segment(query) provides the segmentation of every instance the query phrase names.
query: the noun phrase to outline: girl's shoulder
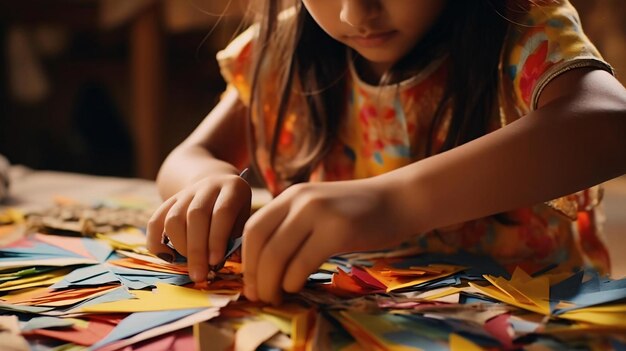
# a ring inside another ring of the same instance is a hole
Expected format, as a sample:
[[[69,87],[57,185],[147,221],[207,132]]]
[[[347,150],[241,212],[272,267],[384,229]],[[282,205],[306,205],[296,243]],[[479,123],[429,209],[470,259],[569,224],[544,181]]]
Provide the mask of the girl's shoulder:
[[[528,2],[528,6],[521,14],[510,19],[511,25],[504,44],[501,61],[504,81],[510,83],[517,107],[523,115],[536,108],[539,96],[546,85],[558,75],[574,68],[593,67],[613,72],[611,66],[606,63],[597,49],[584,33],[577,10],[566,0],[545,0]]]
[[[229,86],[236,89],[239,92],[240,98],[246,105],[250,98],[252,63],[252,46],[255,39],[258,35],[258,25],[253,25],[240,34],[223,49],[218,52],[216,56],[217,61],[220,68],[221,75]]]

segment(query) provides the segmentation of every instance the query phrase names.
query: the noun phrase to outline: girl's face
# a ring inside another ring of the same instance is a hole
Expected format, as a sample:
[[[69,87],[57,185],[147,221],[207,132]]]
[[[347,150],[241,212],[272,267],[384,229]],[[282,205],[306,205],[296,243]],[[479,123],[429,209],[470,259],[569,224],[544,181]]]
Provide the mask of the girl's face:
[[[436,21],[445,6],[446,1],[440,0],[303,0],[303,4],[322,29],[335,39],[357,51],[368,63],[373,71],[381,75],[407,54],[423,37]]]

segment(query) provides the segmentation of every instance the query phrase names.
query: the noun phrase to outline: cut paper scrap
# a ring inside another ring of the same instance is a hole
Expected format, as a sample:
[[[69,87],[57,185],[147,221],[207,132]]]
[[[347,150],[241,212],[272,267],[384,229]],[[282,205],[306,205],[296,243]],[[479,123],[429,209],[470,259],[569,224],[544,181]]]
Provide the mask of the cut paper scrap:
[[[74,253],[79,256],[96,259],[100,262],[104,262],[112,250],[108,245],[100,242],[93,239],[80,237],[71,237],[55,235],[41,234],[35,234],[34,237],[38,240]]]
[[[69,327],[75,324],[80,321],[69,318],[62,318],[46,316],[41,317],[36,317],[31,319],[26,323],[22,326],[21,330],[24,332],[37,329],[43,329],[65,327]]]
[[[36,306],[47,306],[52,307],[69,306],[83,301],[87,299],[96,297],[105,294],[118,287],[109,284],[108,286],[100,286],[91,288],[75,289],[54,290],[45,289],[41,291],[38,291],[36,295],[24,297],[18,296],[4,296],[3,299],[8,302],[14,304],[22,304]]]
[[[235,337],[235,351],[254,351],[266,341],[279,332],[279,328],[274,324],[268,321],[260,320],[255,320],[244,323],[236,332]]]
[[[4,311],[24,313],[31,313],[35,314],[42,313],[49,311],[53,308],[49,307],[29,306],[26,306],[14,305],[2,303],[0,303],[0,311]]]
[[[80,265],[97,264],[98,261],[89,258],[75,257],[43,258],[32,257],[30,258],[24,258],[23,260],[7,261],[0,261],[0,271],[34,267],[35,266],[42,266],[59,267]]]
[[[334,318],[339,321],[344,328],[351,334],[363,349],[374,350],[385,350],[412,351],[416,350],[415,348],[391,342],[382,336],[383,334],[396,332],[400,329],[394,321],[383,318],[382,315],[372,315],[358,312],[340,311],[331,313]]]
[[[622,303],[623,304],[604,305],[571,310],[559,315],[560,318],[600,325],[624,329],[626,332],[626,304]]]
[[[481,279],[484,274],[507,277],[509,276],[507,270],[491,257],[483,255],[478,255],[462,251],[454,254],[431,253],[433,254],[419,254],[409,258],[406,258],[390,264],[394,267],[405,269],[412,267],[428,267],[434,264],[440,265],[463,266],[468,267],[464,272],[463,277],[467,279],[477,278]]]
[[[103,303],[124,300],[134,298],[134,296],[128,290],[123,287],[119,287],[114,289],[107,291],[103,294],[93,297],[88,298],[72,306],[66,310],[59,310],[46,313],[49,315],[69,315],[77,313],[81,313],[80,309],[84,307]]]
[[[32,268],[27,268],[16,271],[5,273],[0,273],[0,286],[6,282],[22,278],[29,276],[37,275],[48,272],[56,268],[50,267],[30,267]]]
[[[148,262],[137,260],[133,258],[121,258],[123,259],[112,260],[108,261],[109,264],[122,267],[133,269],[148,270],[158,272],[168,273],[173,274],[188,274],[187,266],[171,264],[167,263],[163,264],[156,264]]]
[[[550,315],[549,292],[549,278],[545,276],[535,277],[531,277],[518,267],[512,275],[511,280],[507,280],[501,277],[496,277],[485,275],[485,277],[493,286],[483,286],[470,282],[469,285],[478,290],[482,293],[492,298],[511,305],[545,315]]]
[[[279,306],[268,306],[262,308],[263,313],[275,316],[275,317],[285,319],[290,321],[290,330],[285,332],[291,336],[292,344],[292,349],[299,350],[306,348],[307,342],[310,338],[311,333],[315,323],[314,319],[316,314],[314,309],[293,303],[286,303]],[[286,326],[279,323],[273,324],[280,330],[286,328]],[[273,320],[269,320],[270,322],[274,322]]]
[[[100,239],[106,242],[115,249],[120,250],[130,251],[138,253],[148,253],[145,247],[146,243],[146,237],[141,230],[134,228],[127,228],[120,231],[104,234],[96,234],[96,238]]]
[[[478,345],[467,339],[457,334],[451,333],[449,341],[449,351],[484,351],[484,349]]]
[[[0,285],[0,292],[14,291],[16,290],[36,287],[43,286],[49,286],[63,280],[66,275],[71,272],[71,269],[57,269],[59,270],[49,271],[42,274],[30,276],[6,282]]]
[[[130,313],[135,312],[158,311],[182,309],[217,307],[223,307],[232,301],[236,301],[239,297],[239,293],[232,294],[220,294],[209,291],[202,291],[168,284],[158,283],[153,291],[134,291],[135,299],[124,300],[89,306],[82,309],[83,312],[119,312]]]
[[[558,308],[562,306],[556,306],[555,314],[558,315],[573,310],[604,304],[615,302],[621,300],[626,299],[626,278],[618,280],[600,280],[597,274],[594,274],[591,279],[582,284],[576,295],[566,299],[569,306]]]
[[[364,268],[364,270],[386,287],[386,292],[390,292],[405,288],[411,287],[431,281],[437,280],[448,276],[463,270],[465,267],[458,266],[440,265],[436,267],[441,268],[442,272],[438,274],[418,275],[419,276],[393,275],[394,267],[384,264],[378,263],[370,268]],[[405,273],[404,269],[400,272]]]
[[[94,258],[81,256],[71,251],[66,250],[56,246],[48,244],[32,238],[25,238],[13,243],[7,247],[4,247],[0,252],[0,270],[5,270],[21,268],[25,267],[29,268],[37,266],[64,266],[80,264],[90,264],[99,263]]]
[[[192,331],[187,329],[183,329],[155,337],[148,340],[144,340],[128,346],[123,351],[153,351],[157,350],[178,351],[183,351],[196,350],[194,337]]]
[[[117,252],[122,255],[128,257],[120,259],[107,261],[109,263],[115,265],[129,268],[142,269],[175,274],[188,274],[187,265],[170,263],[153,256],[145,255],[127,251],[119,250]]]
[[[201,310],[201,311],[178,320],[171,323],[166,324],[147,330],[129,338],[117,341],[99,348],[98,349],[90,348],[90,350],[97,351],[114,351],[133,344],[167,333],[189,327],[195,324],[213,319],[219,315],[219,308],[209,308]],[[181,351],[186,351],[190,349],[184,349]]]
[[[65,276],[62,280],[50,287],[52,289],[58,289],[74,287],[96,286],[110,284],[120,284],[120,280],[113,274],[107,266],[103,264],[89,266],[75,269],[70,273]]]
[[[183,309],[185,310],[167,311],[158,311],[133,313],[125,318],[103,339],[92,345],[92,349],[96,349],[120,340],[126,339],[145,331],[180,319],[201,311],[201,309]]]
[[[23,333],[26,335],[36,335],[45,336],[60,340],[71,342],[78,345],[89,346],[99,341],[112,331],[119,320],[110,320],[112,321],[94,320],[83,321],[80,323],[76,323],[72,326],[68,328],[54,329],[41,329],[33,330]]]
[[[109,268],[122,283],[122,284],[128,288],[137,290],[156,286],[157,282],[165,283],[175,285],[185,285],[191,283],[191,280],[187,274],[178,274],[136,269],[132,269],[116,266],[110,266]]]

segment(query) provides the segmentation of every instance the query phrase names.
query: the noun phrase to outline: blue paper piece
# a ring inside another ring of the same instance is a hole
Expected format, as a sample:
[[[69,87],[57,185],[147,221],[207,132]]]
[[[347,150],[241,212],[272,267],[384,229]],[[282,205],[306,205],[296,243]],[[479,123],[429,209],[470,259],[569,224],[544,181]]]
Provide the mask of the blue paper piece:
[[[101,264],[97,265],[79,268],[71,272],[60,281],[52,285],[50,288],[55,289],[59,289],[77,286],[88,286],[101,285],[115,283],[120,283],[119,279],[112,273],[109,270],[106,266]]]
[[[144,289],[148,287],[155,287],[158,282],[181,286],[190,283],[191,279],[187,276],[170,276],[160,277],[150,276],[146,277],[136,276],[129,276],[119,275],[118,278],[124,286],[130,289],[135,290],[139,290]]]
[[[85,258],[77,254],[52,245],[32,240],[33,246],[29,247],[3,248],[0,252],[0,261],[17,261],[52,258]]]
[[[157,277],[174,276],[186,276],[186,274],[179,274],[162,272],[146,270],[137,269],[115,266],[109,266],[110,271],[118,275],[131,276],[153,276]]]
[[[566,279],[550,287],[550,308],[552,312],[555,310],[555,306],[561,301],[567,301],[575,297],[579,293],[581,286],[584,273],[583,271],[579,271]]]
[[[96,240],[89,238],[83,238],[82,241],[85,247],[92,256],[102,263],[106,261],[113,251],[112,247],[105,243],[100,240]]]
[[[592,274],[592,278],[582,284],[577,294],[576,294],[566,300],[576,305],[577,306],[561,309],[554,310],[554,314],[557,315],[573,310],[613,302],[624,299],[626,299],[626,278],[618,280],[611,280],[607,278],[601,278],[596,274]]]
[[[131,314],[120,322],[108,335],[97,343],[91,346],[88,350],[93,350],[116,341],[128,338],[147,330],[172,322],[203,310],[204,309],[186,309],[184,310],[154,311],[148,312],[139,312]]]
[[[192,282],[188,275],[176,274],[143,270],[120,267],[110,267],[110,269],[117,277],[121,282],[124,285],[130,289],[137,290],[156,286],[156,282],[161,282],[176,285],[184,285]]]
[[[540,323],[513,318],[509,318],[508,322],[512,327],[516,334],[528,334],[534,332],[538,327],[542,325],[541,323]]]
[[[22,332],[38,329],[44,329],[60,327],[69,327],[75,324],[70,320],[62,318],[44,316],[42,317],[36,317],[29,320],[21,329]]]

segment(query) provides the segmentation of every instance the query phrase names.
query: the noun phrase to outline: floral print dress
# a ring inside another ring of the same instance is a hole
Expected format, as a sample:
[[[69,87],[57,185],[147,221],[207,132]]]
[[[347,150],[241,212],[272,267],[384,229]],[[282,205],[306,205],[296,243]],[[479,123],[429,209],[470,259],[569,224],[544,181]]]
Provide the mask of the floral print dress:
[[[443,94],[449,61],[444,57],[431,63],[418,74],[397,84],[386,86],[372,86],[361,80],[353,64],[349,62],[348,90],[347,94],[348,112],[333,148],[311,176],[311,181],[330,181],[365,178],[379,175],[426,158],[426,146],[431,122]],[[505,215],[516,224],[505,224],[491,216],[418,235],[412,244],[425,252],[452,253],[462,250],[491,256],[510,270],[519,265],[531,274],[555,263],[562,270],[573,270],[590,265],[604,274],[610,271],[609,255],[601,236],[601,188],[596,187],[552,201],[511,211]],[[549,82],[560,74],[574,68],[593,67],[614,73],[582,31],[577,12],[569,2],[562,0],[530,6],[522,19],[511,25],[501,54],[499,88],[499,116],[492,121],[490,130],[501,128],[535,109],[541,92]],[[251,48],[256,31],[254,25],[216,55],[228,87],[237,90],[242,101],[247,104],[250,96]],[[289,185],[280,182],[269,164],[269,145],[272,133],[277,111],[277,88],[269,78],[264,84],[263,117],[253,115],[253,125],[267,127],[255,129],[257,161],[269,190],[276,195]],[[298,97],[294,97],[288,107],[285,125],[279,138],[278,157],[288,158],[297,153],[303,127],[298,116],[305,113]],[[443,122],[435,133],[434,150],[444,142],[451,113],[446,111]],[[265,118],[261,125],[258,118]]]

